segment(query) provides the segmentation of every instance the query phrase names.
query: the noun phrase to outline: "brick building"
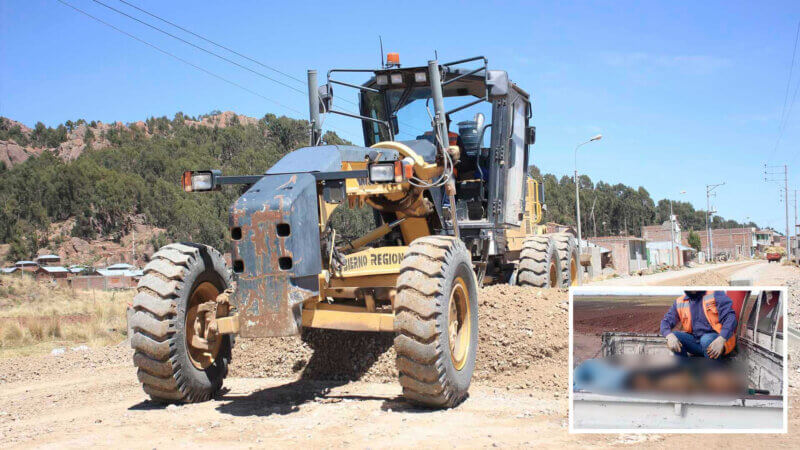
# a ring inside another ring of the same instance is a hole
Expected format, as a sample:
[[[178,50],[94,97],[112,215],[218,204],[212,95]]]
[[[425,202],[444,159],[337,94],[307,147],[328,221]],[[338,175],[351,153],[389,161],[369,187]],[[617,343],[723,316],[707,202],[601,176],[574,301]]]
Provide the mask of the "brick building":
[[[756,237],[756,229],[751,227],[739,228],[711,229],[712,237],[713,251],[715,255],[726,254],[730,257],[735,258],[750,258],[754,256],[757,248]],[[698,230],[697,233],[701,242],[701,251],[708,252],[708,239],[706,230]],[[682,239],[682,244],[688,246],[688,235],[684,235]]]
[[[629,274],[648,268],[646,242],[644,239],[632,236],[608,236],[606,237],[596,237],[588,238],[587,241],[610,250],[612,264],[616,272],[620,274]]]
[[[65,279],[69,276],[69,272],[66,268],[58,266],[40,266],[35,272],[35,278],[39,281],[44,281],[60,279]]]
[[[782,235],[776,235],[774,241],[774,245],[779,247],[786,248],[786,237]],[[797,249],[798,245],[796,236],[790,236],[791,249]]]
[[[34,273],[39,267],[37,263],[33,261],[23,260],[15,262],[15,267],[19,270],[23,272]]]
[[[40,266],[56,266],[60,265],[61,261],[60,256],[52,254],[43,254],[35,257],[35,262]]]
[[[677,221],[674,222],[674,229],[670,231],[670,221],[666,221],[660,225],[643,226],[641,235],[644,240],[655,242],[669,241],[674,239],[677,244],[681,239],[681,229]]]

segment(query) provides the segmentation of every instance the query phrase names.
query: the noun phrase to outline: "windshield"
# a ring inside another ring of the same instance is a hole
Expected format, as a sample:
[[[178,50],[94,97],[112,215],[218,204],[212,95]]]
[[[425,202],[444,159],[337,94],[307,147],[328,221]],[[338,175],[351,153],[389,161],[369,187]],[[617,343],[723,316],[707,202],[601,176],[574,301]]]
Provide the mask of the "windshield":
[[[433,132],[431,124],[433,112],[432,100],[428,101],[432,92],[428,86],[412,87],[402,89],[389,89],[378,93],[362,91],[362,102],[364,114],[369,117],[387,121],[393,114],[397,116],[398,122],[398,132],[395,140],[405,140],[424,139],[424,134]],[[483,102],[452,114],[450,118],[450,131],[458,132],[458,122],[473,120],[476,113],[482,112],[487,118],[491,117],[491,103]],[[364,121],[366,145],[370,146],[381,141],[390,140],[388,129],[380,123]],[[452,109],[474,100],[473,95],[445,97],[445,109]],[[483,146],[488,146],[488,134],[484,138]]]

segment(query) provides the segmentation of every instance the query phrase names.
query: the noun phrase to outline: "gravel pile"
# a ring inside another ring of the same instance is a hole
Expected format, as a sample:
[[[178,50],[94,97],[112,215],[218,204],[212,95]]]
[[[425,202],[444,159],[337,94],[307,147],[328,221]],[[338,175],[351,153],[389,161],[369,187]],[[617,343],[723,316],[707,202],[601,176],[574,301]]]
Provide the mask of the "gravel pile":
[[[568,330],[568,293],[564,291],[497,285],[482,289],[479,295],[479,337],[478,354],[474,380],[482,384],[514,388],[565,389],[567,380]],[[358,380],[388,382],[396,381],[395,354],[393,348],[393,333],[362,333],[322,330],[312,330],[299,337],[259,339],[237,339],[230,375],[241,377],[294,377],[322,380]]]

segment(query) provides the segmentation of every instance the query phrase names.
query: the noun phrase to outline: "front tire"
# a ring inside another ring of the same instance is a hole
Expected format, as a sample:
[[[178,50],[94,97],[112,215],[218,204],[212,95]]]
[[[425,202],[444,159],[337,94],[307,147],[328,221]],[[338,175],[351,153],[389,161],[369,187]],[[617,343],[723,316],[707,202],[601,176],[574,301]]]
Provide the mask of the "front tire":
[[[144,275],[138,285],[133,304],[134,313],[130,325],[132,332],[131,345],[135,350],[133,361],[144,390],[153,400],[166,403],[207,401],[220,389],[228,371],[233,341],[231,335],[221,335],[205,349],[192,346],[195,331],[194,326],[200,304],[215,300],[217,295],[231,286],[231,278],[222,256],[218,251],[209,246],[188,243],[167,245],[154,254],[151,261],[144,267]],[[228,311],[218,310],[217,317],[227,315]]]
[[[394,307],[395,313],[394,326],[397,333],[394,344],[397,355],[396,361],[404,397],[412,403],[433,408],[449,408],[457,405],[467,397],[475,364],[478,340],[478,317],[477,284],[469,253],[461,240],[446,236],[427,236],[412,242],[402,262]]]
[[[516,285],[544,288],[556,288],[561,286],[562,270],[555,240],[545,235],[528,236],[523,244],[518,265]]]

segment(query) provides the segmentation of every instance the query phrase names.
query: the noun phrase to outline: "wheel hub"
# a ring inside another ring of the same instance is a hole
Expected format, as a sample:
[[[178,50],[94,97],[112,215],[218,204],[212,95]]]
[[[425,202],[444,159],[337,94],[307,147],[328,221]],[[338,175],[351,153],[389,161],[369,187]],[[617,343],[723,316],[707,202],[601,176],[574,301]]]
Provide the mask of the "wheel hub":
[[[570,285],[572,286],[576,286],[578,282],[578,271],[577,262],[575,258],[571,258],[570,261]]]
[[[448,325],[450,354],[452,362],[456,370],[461,370],[465,365],[470,348],[471,322],[470,305],[468,292],[465,281],[459,277],[454,282],[449,301]]]
[[[185,330],[187,352],[192,363],[197,368],[203,370],[210,366],[214,363],[219,352],[222,340],[216,332],[216,326],[215,321],[216,317],[227,315],[227,311],[222,311],[227,307],[216,302],[219,291],[211,282],[203,282],[195,288],[190,297],[187,312]]]
[[[551,262],[549,268],[549,274],[550,286],[548,287],[555,288],[559,287],[559,276],[555,262]]]

